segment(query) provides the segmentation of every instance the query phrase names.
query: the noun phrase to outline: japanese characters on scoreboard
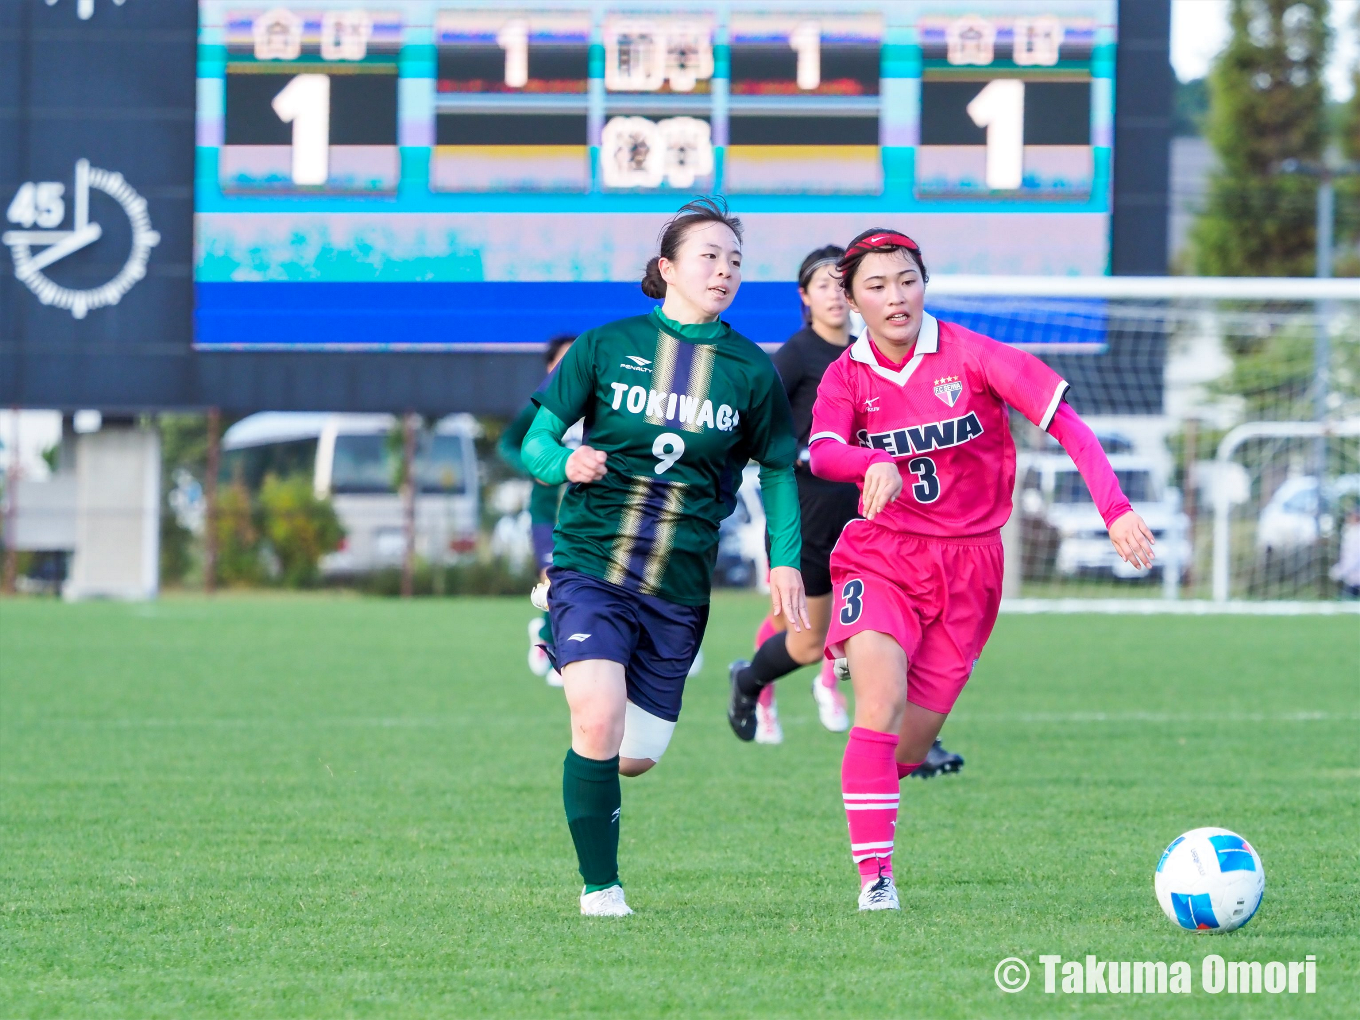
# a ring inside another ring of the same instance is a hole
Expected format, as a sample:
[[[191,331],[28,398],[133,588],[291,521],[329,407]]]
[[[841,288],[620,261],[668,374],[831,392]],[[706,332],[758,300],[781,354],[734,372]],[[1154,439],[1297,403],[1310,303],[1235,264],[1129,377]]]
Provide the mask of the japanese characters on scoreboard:
[[[483,4],[436,10],[432,23],[436,89],[425,113],[433,143],[428,180],[432,192],[722,190],[733,193],[878,194],[885,190],[884,148],[905,140],[915,151],[913,191],[916,196],[1089,194],[1094,182],[1092,122],[1096,21],[1053,15],[924,15],[914,26],[920,57],[916,110],[884,109],[884,80],[911,78],[885,62],[885,13],[838,4],[784,11],[710,5],[707,9],[628,12]],[[416,48],[404,34],[404,9],[334,4],[324,8],[289,6],[231,8],[226,17],[225,132],[218,167],[222,189],[240,192],[319,188],[337,192],[395,191],[401,175],[398,130],[403,47]],[[909,129],[901,139],[884,138],[893,119]]]
[[[925,18],[919,28],[923,61],[920,140],[916,148],[915,191],[919,197],[984,193],[1020,193],[1045,196],[1089,195],[1093,186],[1092,101],[1096,27],[1094,20],[1065,20],[1053,15],[997,19],[968,15],[952,18]],[[1105,68],[1106,101],[1111,68]]]
[[[235,9],[227,17],[224,85],[225,129],[218,162],[219,178],[223,191],[250,192],[318,188],[334,191],[395,191],[400,174],[397,128],[399,60],[403,25],[399,13],[358,7],[324,10],[297,10],[284,7]]]

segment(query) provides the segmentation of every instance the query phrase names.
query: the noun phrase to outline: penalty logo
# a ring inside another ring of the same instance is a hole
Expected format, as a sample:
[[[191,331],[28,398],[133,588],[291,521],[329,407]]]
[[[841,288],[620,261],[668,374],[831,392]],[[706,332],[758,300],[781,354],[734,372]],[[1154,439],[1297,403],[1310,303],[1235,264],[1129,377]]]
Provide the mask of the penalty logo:
[[[960,397],[962,390],[962,384],[959,377],[952,376],[935,380],[934,387],[934,394],[948,406],[952,408]]]

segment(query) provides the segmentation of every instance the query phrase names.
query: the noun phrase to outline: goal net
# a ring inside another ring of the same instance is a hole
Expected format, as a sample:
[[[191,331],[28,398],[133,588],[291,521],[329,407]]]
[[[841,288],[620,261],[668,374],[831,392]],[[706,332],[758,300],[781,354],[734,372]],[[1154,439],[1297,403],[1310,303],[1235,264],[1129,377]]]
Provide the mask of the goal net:
[[[1011,415],[1018,456],[1014,515],[1006,530],[1009,597],[1300,600],[1339,600],[1360,594],[1360,281],[1178,278],[1018,278],[956,276],[933,279],[927,291],[927,308],[939,316],[1034,352],[1071,383],[1070,402],[1096,431],[1128,496],[1157,536],[1157,563],[1151,571],[1130,570],[1114,553],[1086,486],[1058,444],[1018,415]]]

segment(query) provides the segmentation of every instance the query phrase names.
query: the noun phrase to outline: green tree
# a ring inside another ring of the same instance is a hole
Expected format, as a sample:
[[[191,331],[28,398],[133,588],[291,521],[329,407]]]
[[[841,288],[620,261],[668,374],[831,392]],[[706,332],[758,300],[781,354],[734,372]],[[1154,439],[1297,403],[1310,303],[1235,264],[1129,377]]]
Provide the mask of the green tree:
[[[1339,244],[1335,269],[1337,275],[1360,276],[1360,253],[1356,250],[1360,242],[1360,177],[1354,176],[1337,180],[1337,237]],[[1347,161],[1360,162],[1360,51],[1358,51],[1351,69],[1352,96],[1345,109],[1339,140],[1342,155]],[[1360,35],[1360,6],[1356,7],[1353,30]]]
[[[1185,82],[1177,82],[1173,98],[1173,109],[1172,113],[1173,133],[1176,137],[1199,137],[1202,133],[1209,106],[1208,85],[1205,78],[1198,78]]]
[[[1304,176],[1278,174],[1280,162],[1290,158],[1318,160],[1326,143],[1324,68],[1331,35],[1327,23],[1330,0],[1232,0],[1230,12],[1231,39],[1210,73],[1210,107],[1207,136],[1218,154],[1221,168],[1211,180],[1205,208],[1192,231],[1195,271],[1207,275],[1254,276],[1309,276],[1315,271],[1315,226],[1316,182]]]
[[[218,579],[225,585],[253,585],[261,583],[266,577],[260,553],[261,536],[250,494],[243,482],[238,480],[219,489],[216,525],[218,551],[217,564]]]
[[[1360,49],[1358,49],[1351,69],[1352,95],[1348,104],[1342,143],[1343,152],[1347,159],[1360,162]],[[1353,19],[1355,32],[1360,35],[1360,5],[1357,5]]]
[[[265,480],[260,493],[260,509],[264,524],[264,533],[278,560],[281,582],[289,587],[313,586],[319,579],[319,560],[325,555],[338,549],[344,536],[344,531],[330,502],[315,495],[311,479],[300,474],[282,479],[270,474]]]

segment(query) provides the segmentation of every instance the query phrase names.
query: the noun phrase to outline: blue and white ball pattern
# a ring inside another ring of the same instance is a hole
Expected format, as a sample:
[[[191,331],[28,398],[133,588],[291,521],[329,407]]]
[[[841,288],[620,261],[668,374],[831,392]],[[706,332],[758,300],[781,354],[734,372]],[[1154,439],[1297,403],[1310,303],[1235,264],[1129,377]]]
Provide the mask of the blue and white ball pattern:
[[[1245,925],[1255,914],[1262,900],[1265,882],[1263,866],[1259,855],[1243,837],[1226,829],[1205,826],[1187,832],[1172,842],[1161,856],[1154,878],[1156,896],[1167,917],[1183,929],[1213,933],[1230,932]]]

